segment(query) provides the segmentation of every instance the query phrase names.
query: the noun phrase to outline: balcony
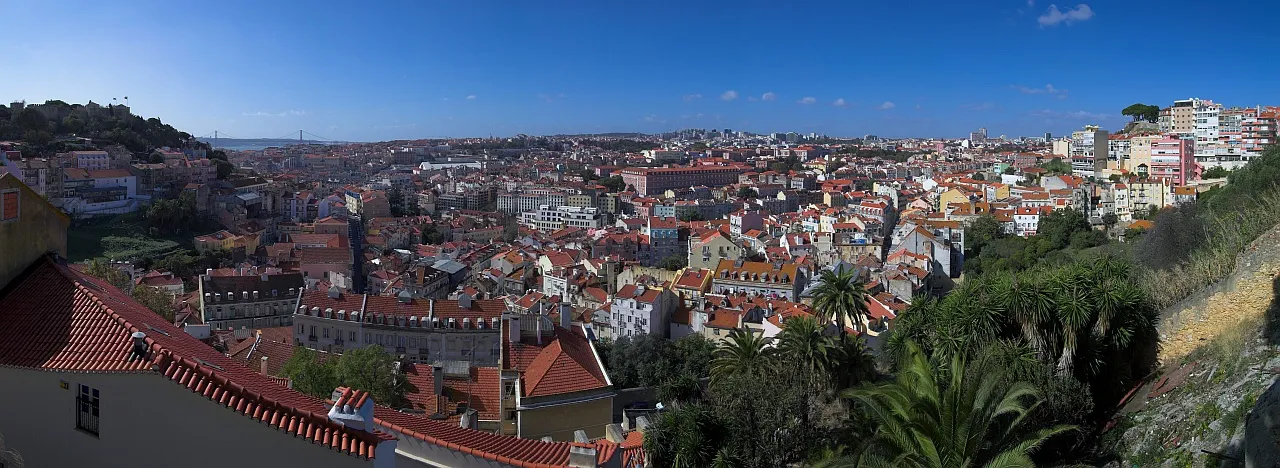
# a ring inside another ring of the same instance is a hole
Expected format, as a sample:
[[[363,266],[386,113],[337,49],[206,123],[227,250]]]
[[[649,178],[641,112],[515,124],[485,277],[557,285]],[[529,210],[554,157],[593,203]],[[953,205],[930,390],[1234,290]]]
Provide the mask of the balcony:
[[[344,344],[344,340],[340,338],[335,338],[334,341],[334,345],[339,346],[343,346]]]
[[[312,342],[316,342],[317,341],[317,337],[314,335],[309,335],[308,337],[308,341]]]

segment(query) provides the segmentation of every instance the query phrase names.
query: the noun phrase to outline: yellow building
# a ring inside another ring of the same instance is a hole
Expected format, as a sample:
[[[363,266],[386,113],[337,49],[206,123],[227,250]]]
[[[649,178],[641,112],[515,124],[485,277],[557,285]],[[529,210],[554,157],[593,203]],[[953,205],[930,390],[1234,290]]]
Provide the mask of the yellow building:
[[[0,285],[6,284],[14,278],[4,272],[18,273],[41,256],[50,253],[55,253],[63,258],[67,255],[66,233],[71,219],[12,174],[0,174]]]
[[[952,204],[970,205],[970,199],[963,191],[958,188],[952,188],[939,194],[938,199],[938,209],[941,211]]]
[[[503,321],[500,363],[501,399],[500,433],[530,439],[549,437],[556,441],[574,442],[576,431],[582,431],[591,439],[605,437],[606,426],[613,422],[613,407],[614,389],[601,360],[582,325],[570,323],[571,314],[557,315],[561,326],[554,326],[549,313],[516,314]]]

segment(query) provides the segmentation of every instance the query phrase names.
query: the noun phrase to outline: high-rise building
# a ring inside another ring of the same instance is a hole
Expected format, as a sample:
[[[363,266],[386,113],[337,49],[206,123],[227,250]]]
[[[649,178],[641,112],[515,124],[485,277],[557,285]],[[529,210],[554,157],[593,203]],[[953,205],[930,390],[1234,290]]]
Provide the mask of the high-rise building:
[[[1045,132],[1044,137],[1044,141],[1047,143],[1052,141],[1052,136],[1050,132]]]
[[[1196,129],[1196,110],[1201,104],[1200,98],[1189,98],[1191,99],[1177,100],[1169,109],[1167,129],[1161,129],[1165,133],[1188,134],[1194,134]]]
[[[1176,185],[1184,185],[1188,182],[1199,179],[1195,169],[1197,165],[1194,157],[1192,157],[1195,143],[1191,137],[1168,136],[1151,143],[1151,163],[1149,173],[1150,177],[1168,179]]]
[[[1107,162],[1109,133],[1096,125],[1086,125],[1083,130],[1072,132],[1070,154],[1072,161],[1073,172],[1093,174],[1107,168]]]

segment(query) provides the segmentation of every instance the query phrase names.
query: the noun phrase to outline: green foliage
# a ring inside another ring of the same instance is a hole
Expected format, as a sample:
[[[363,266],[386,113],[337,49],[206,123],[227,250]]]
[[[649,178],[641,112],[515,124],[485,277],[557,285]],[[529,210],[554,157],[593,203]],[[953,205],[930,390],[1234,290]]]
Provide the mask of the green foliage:
[[[233,173],[235,168],[234,165],[227,161],[218,159],[220,160],[214,160],[216,172],[216,178],[219,180],[225,180]]]
[[[1185,204],[1163,209],[1155,217],[1153,227],[1143,236],[1137,246],[1135,258],[1140,264],[1155,270],[1167,269],[1186,261],[1193,252],[1206,242],[1208,236],[1206,218],[1198,204]]]
[[[678,218],[682,221],[688,222],[693,221],[703,221],[704,219],[701,213],[697,211],[689,211],[681,214]]]
[[[825,167],[825,172],[829,174],[834,173],[842,168],[846,166],[846,163],[842,161],[834,161],[829,163]]]
[[[676,271],[686,267],[687,265],[687,259],[684,255],[674,254],[660,260],[656,266],[659,268],[671,271]]]
[[[146,214],[151,227],[162,233],[188,232],[197,215],[195,194],[189,191],[183,191],[177,199],[162,198],[153,201]]]
[[[13,113],[6,107],[0,117],[0,140],[13,139],[26,139],[25,150],[37,154],[46,154],[68,149],[60,143],[53,143],[54,136],[69,134],[90,138],[105,146],[119,144],[136,153],[146,153],[157,147],[183,147],[191,144],[192,136],[179,131],[155,118],[147,119],[132,115],[121,117],[106,109],[91,113],[85,106],[78,104],[73,105],[60,101],[48,101],[43,105],[52,111],[53,120],[47,118],[32,106]]]
[[[336,375],[336,359],[329,358],[326,353],[324,360],[317,351],[302,347],[297,347],[291,357],[282,368],[281,375],[290,378],[294,389],[302,393],[319,398],[328,398],[339,384]]]
[[[438,245],[444,242],[444,235],[435,224],[425,224],[420,228],[422,233],[421,239],[421,243],[427,245]]]
[[[1123,109],[1121,113],[1126,116],[1130,116],[1135,122],[1142,121],[1153,123],[1158,121],[1160,110],[1159,106],[1147,105],[1140,103],[1136,103]]]
[[[737,198],[743,199],[747,199],[756,198],[757,194],[755,190],[749,186],[743,186],[739,188],[737,194]]]
[[[1049,175],[1068,175],[1072,174],[1072,170],[1071,165],[1060,158],[1055,157],[1051,160],[1042,164],[1039,166],[1047,171]]]
[[[751,377],[761,377],[774,365],[773,356],[777,349],[768,346],[768,342],[761,335],[741,330],[734,330],[724,342],[715,350],[714,357],[711,363],[711,374],[713,383],[734,375],[743,375]]]
[[[1201,176],[1202,179],[1213,179],[1224,178],[1228,177],[1231,171],[1228,170],[1220,166],[1216,166],[1211,168],[1204,171]]]
[[[110,264],[99,259],[92,259],[88,264],[85,270],[85,274],[104,280],[109,284],[132,297],[139,303],[172,323],[176,311],[173,305],[173,297],[159,289],[147,286],[135,286],[129,276]]]
[[[1012,166],[1005,168],[1002,174],[1007,175],[1012,175],[1016,174],[1016,168]]]
[[[982,246],[977,250],[968,250],[963,270],[967,275],[1006,271],[1018,271],[1042,264],[1054,265],[1068,263],[1083,258],[1081,251],[1105,245],[1109,242],[1104,232],[1093,231],[1084,215],[1073,209],[1056,210],[1040,217],[1037,234],[1026,238],[1005,236],[991,238],[992,221],[985,221],[976,232],[976,241],[982,241]],[[970,237],[967,230],[966,238]],[[981,217],[974,222],[981,221]]]
[[[965,228],[965,237],[964,235],[966,256],[975,256],[984,247],[993,241],[1008,237],[999,221],[993,216],[989,214],[982,214],[969,223]]]
[[[603,340],[596,346],[616,388],[652,387],[660,385],[672,376],[688,375],[701,380],[709,375],[709,364],[716,345],[700,335],[692,335],[673,341],[647,335],[624,337],[614,341]]]
[[[916,344],[908,343],[900,367],[900,371],[893,382],[849,391],[845,395],[859,403],[877,425],[876,435],[867,450],[861,453],[859,462],[872,466],[883,465],[931,467],[974,466],[1033,466],[1032,453],[1049,439],[1075,429],[1070,426],[1053,426],[1030,432],[1021,430],[1039,398],[1039,393],[1030,383],[1018,381],[1005,385],[989,376],[1001,369],[983,367],[981,372],[969,372],[962,355],[953,355],[948,366],[938,368],[930,363],[930,358]]]
[[[813,288],[814,309],[821,323],[829,323],[833,321],[839,325],[842,341],[847,333],[846,327],[851,326],[860,333],[865,331],[864,323],[869,314],[865,285],[852,268],[847,268],[837,272],[830,269],[823,269],[817,280],[820,284]]]
[[[334,369],[334,375],[340,385],[368,391],[373,395],[375,401],[393,407],[403,406],[404,398],[403,378],[397,378],[394,371],[394,359],[382,346],[370,345],[362,348],[349,349],[338,359]]]
[[[978,172],[973,174],[972,178],[975,180],[981,181],[985,181],[986,177],[983,173]]]
[[[616,175],[614,176],[607,176],[599,179],[598,184],[605,187],[609,192],[613,193],[622,192],[625,188],[625,183],[620,175]]]
[[[404,404],[405,379],[395,374],[393,357],[381,346],[371,345],[363,348],[350,349],[340,356],[323,355],[306,347],[297,347],[281,371],[282,376],[291,378],[295,390],[319,398],[328,398],[336,387],[345,386],[370,392],[377,404],[398,407]]]
[[[690,146],[689,151],[699,152],[704,151],[708,149],[708,145],[703,142],[696,142]]]
[[[1091,386],[1095,401],[1110,403],[1119,397],[1115,393],[1137,378],[1146,374],[1154,363],[1154,351],[1159,338],[1155,328],[1158,311],[1148,293],[1133,281],[1128,264],[1108,256],[1093,261],[1076,263],[1063,267],[978,276],[967,280],[957,289],[941,300],[918,298],[897,319],[887,345],[890,355],[901,355],[909,342],[916,342],[929,354],[945,362],[955,355],[964,354],[1001,340],[1016,340],[1033,348],[1041,362],[1054,365],[1059,375],[1072,377]]]

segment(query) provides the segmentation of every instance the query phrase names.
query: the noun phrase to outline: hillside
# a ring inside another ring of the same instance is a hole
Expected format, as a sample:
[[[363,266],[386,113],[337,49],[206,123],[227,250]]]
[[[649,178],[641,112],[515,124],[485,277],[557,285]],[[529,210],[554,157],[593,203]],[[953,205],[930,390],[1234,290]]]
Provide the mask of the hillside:
[[[1278,415],[1274,405],[1254,405],[1276,382],[1280,359],[1274,333],[1268,334],[1280,308],[1275,294],[1280,285],[1280,225],[1258,238],[1238,259],[1236,269],[1227,277],[1166,310],[1161,328],[1162,342],[1160,357],[1163,369],[1135,391],[1104,438],[1125,462],[1117,466],[1241,466],[1248,452],[1279,454],[1267,431],[1252,426]],[[1262,438],[1262,443],[1245,444],[1250,438]],[[1247,430],[1246,421],[1255,421]]]
[[[159,147],[182,148],[193,144],[208,147],[192,140],[192,135],[178,130],[156,118],[145,118],[132,114],[127,106],[102,106],[92,102],[85,104],[70,104],[57,100],[51,100],[41,104],[0,106],[0,140],[18,140],[23,142],[22,152],[31,155],[48,155],[58,152],[88,147],[123,146],[135,154],[148,152]]]

